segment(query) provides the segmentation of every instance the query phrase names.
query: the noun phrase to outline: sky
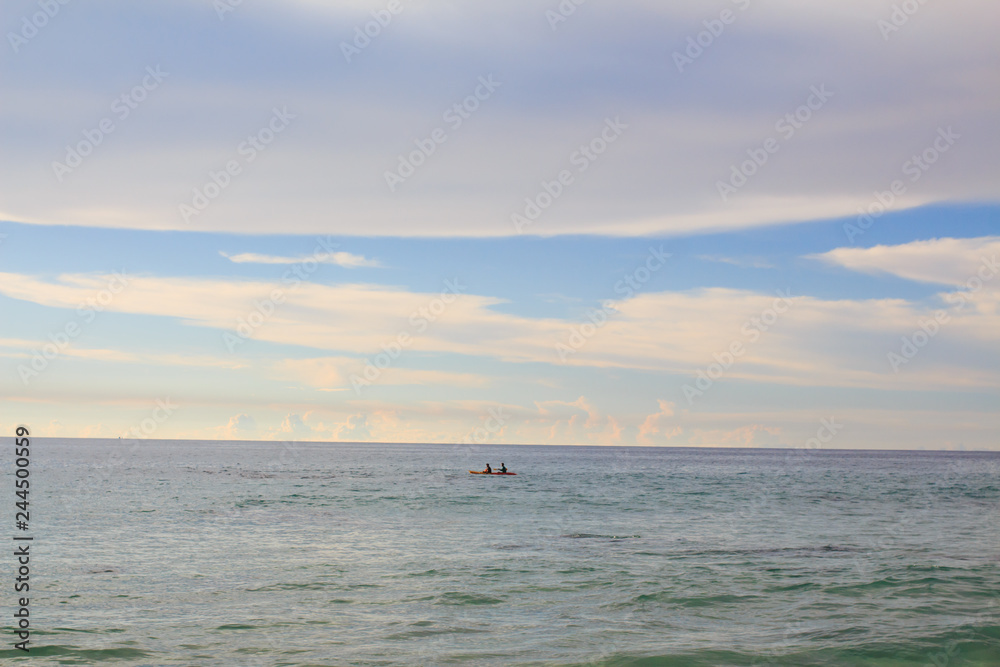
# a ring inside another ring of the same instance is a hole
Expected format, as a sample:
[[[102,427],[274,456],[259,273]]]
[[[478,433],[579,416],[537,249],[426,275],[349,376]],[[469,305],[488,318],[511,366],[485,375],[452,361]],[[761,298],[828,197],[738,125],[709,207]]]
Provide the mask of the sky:
[[[994,37],[1000,6],[985,2],[742,0],[683,2],[571,0],[452,3],[440,0],[56,2],[15,0],[0,19],[0,334],[0,430],[27,423],[40,436],[452,443],[467,447],[519,444],[932,449],[1000,449],[1000,161],[1000,53]]]

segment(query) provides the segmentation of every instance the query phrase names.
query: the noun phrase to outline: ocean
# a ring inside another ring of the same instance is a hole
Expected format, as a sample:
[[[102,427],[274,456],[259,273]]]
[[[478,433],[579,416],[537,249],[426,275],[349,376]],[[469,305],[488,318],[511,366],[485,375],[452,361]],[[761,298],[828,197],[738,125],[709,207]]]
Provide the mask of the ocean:
[[[31,653],[13,649],[14,559],[4,557],[1,603],[5,629],[0,658],[5,664],[74,665],[652,665],[687,666],[1000,665],[1000,453],[345,444],[32,439],[31,470]],[[487,464],[504,464],[518,476],[469,475]],[[13,459],[2,461],[4,497],[13,497]]]

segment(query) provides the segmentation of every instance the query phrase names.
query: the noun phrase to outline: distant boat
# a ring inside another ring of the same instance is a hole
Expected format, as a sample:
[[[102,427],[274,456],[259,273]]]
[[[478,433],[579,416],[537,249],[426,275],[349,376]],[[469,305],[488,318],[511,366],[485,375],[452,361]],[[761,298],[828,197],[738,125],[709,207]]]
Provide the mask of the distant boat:
[[[516,475],[516,473],[510,472],[492,472],[488,473],[484,471],[472,471],[468,471],[472,474],[489,475]]]

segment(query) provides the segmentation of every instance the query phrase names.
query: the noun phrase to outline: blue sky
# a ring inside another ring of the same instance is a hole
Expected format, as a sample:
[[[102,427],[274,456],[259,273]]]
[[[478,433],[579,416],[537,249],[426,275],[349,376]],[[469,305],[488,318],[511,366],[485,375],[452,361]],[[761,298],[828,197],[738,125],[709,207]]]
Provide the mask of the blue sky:
[[[997,171],[995,7],[965,0],[893,18],[893,2],[820,2],[584,3],[559,22],[557,2],[465,3],[407,2],[387,21],[388,2],[299,2],[244,3],[221,12],[210,2],[67,4],[43,21],[37,3],[13,2],[3,21],[0,189],[0,424],[32,423],[41,435],[356,441],[634,445],[996,449],[1000,382]],[[366,46],[354,36],[367,26],[375,35]],[[829,438],[822,419],[841,424]]]

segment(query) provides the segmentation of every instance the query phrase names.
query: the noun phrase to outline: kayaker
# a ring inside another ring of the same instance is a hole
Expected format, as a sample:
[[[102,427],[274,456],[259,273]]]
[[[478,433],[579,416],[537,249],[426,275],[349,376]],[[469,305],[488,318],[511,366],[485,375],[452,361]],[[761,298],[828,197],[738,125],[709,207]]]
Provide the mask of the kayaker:
[[[502,461],[499,471],[502,473],[506,473],[507,471],[507,470],[504,463]]]
[[[486,474],[492,474],[492,470],[490,465],[487,462],[485,470],[483,472]]]

